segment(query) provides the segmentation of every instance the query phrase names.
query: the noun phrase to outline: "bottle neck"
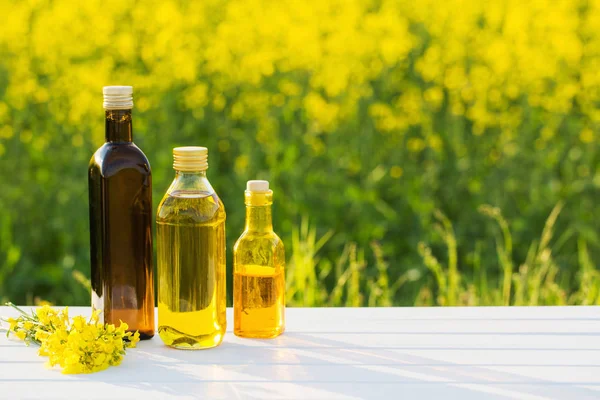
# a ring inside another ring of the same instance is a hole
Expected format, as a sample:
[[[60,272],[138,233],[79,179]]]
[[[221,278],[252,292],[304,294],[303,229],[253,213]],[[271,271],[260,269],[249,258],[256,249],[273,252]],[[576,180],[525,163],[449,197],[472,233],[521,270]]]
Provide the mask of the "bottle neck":
[[[169,189],[170,193],[174,192],[203,193],[210,194],[214,192],[214,191],[207,178],[206,171],[182,171],[176,170],[175,178]]]
[[[132,116],[131,109],[126,110],[105,110],[105,138],[107,142],[132,142]]]
[[[246,211],[245,230],[255,232],[273,232],[271,205],[254,206],[246,205]]]
[[[207,179],[206,171],[184,171],[176,170],[175,179],[184,182],[190,182],[190,183],[198,179]]]

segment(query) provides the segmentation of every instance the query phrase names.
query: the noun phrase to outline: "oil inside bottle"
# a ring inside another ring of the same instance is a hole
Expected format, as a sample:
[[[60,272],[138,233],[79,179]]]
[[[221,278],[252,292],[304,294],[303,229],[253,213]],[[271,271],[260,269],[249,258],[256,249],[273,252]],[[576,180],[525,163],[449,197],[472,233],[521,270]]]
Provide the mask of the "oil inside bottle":
[[[246,265],[238,267],[234,275],[234,285],[237,291],[235,299],[234,308],[238,310],[235,314],[236,335],[263,338],[274,337],[282,333],[285,323],[284,319],[285,289],[285,282],[282,268],[275,268],[256,265]]]

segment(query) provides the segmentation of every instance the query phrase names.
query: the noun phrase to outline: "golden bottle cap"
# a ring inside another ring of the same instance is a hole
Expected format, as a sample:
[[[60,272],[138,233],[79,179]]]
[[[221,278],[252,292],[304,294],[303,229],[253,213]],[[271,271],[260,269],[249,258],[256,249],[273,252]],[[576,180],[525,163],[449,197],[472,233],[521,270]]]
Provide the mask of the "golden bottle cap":
[[[173,155],[174,159],[173,168],[178,171],[195,172],[195,171],[199,172],[207,170],[208,166],[208,150],[206,147],[192,146],[186,146],[184,147],[177,147],[173,149]]]

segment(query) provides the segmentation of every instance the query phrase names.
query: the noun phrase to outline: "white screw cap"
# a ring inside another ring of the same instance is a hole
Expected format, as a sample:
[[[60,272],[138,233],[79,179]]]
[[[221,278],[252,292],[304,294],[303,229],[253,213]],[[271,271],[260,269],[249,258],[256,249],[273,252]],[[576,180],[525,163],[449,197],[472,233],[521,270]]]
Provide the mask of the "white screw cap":
[[[250,192],[259,193],[265,193],[269,191],[269,182],[265,180],[248,180],[246,190]]]
[[[131,109],[133,108],[133,86],[104,86],[103,89],[103,93],[104,101],[103,105],[104,109],[110,110]]]

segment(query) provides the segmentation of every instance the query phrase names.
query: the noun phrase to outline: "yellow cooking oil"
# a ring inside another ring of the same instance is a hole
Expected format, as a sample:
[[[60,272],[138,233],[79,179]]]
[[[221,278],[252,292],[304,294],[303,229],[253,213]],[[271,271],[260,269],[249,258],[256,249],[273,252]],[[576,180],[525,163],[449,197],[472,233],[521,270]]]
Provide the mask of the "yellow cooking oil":
[[[274,338],[285,331],[285,259],[283,243],[273,230],[271,209],[273,192],[269,188],[268,181],[249,181],[245,193],[246,215],[246,223],[244,231],[234,246],[234,334],[241,337],[256,338]]]
[[[202,147],[183,147],[174,149],[176,177],[159,206],[157,213],[158,293],[158,332],[163,342],[169,346],[182,349],[203,349],[217,346],[222,342],[226,327],[226,293],[225,222],[226,216],[223,204],[211,186],[206,176],[207,160],[207,149]]]

